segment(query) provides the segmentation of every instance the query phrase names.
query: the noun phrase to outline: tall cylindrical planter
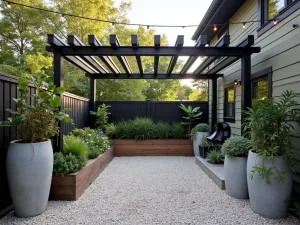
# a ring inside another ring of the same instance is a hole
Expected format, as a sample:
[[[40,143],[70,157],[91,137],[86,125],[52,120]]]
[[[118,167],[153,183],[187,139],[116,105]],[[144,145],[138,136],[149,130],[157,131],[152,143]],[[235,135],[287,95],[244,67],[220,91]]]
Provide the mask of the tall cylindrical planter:
[[[194,138],[193,143],[194,154],[195,158],[197,156],[199,157],[200,155],[199,150],[199,146],[203,137],[207,137],[209,134],[209,132],[197,132],[195,136],[195,140]]]
[[[250,150],[249,153],[247,165],[247,175],[248,186],[250,201],[250,205],[253,211],[263,216],[274,219],[281,219],[286,217],[288,213],[289,199],[290,201],[292,190],[292,185],[293,181],[292,177],[292,173],[287,167],[283,157],[278,156],[271,160],[266,160],[259,156],[255,153]],[[272,168],[272,172],[275,173],[274,165],[278,171],[286,171],[282,174],[285,178],[284,182],[280,181],[276,178],[274,174],[271,174],[270,177],[271,184],[268,184],[265,179],[262,179],[258,172],[255,172],[252,180],[249,176],[255,165],[259,166],[264,165],[267,169]]]
[[[46,210],[48,201],[52,177],[53,161],[53,149],[50,140],[37,143],[18,143],[15,141],[11,142],[8,150],[6,163],[9,188],[15,212],[18,217],[29,217],[38,215],[42,213]]]
[[[242,199],[247,199],[249,198],[247,182],[247,171],[246,173],[247,165],[247,157],[231,157],[226,155],[225,158],[224,166],[225,176],[225,185],[226,193],[231,196],[235,198]]]

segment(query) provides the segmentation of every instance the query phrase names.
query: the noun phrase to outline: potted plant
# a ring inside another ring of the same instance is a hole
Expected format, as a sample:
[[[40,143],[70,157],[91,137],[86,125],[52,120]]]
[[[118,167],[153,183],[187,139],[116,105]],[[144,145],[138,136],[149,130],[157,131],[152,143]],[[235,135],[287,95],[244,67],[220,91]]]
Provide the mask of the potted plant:
[[[277,99],[271,99],[259,102],[255,102],[252,109],[248,109],[246,116],[246,120],[243,125],[246,133],[251,139],[250,141],[252,148],[249,152],[247,167],[247,173],[249,175],[247,180],[250,200],[250,205],[253,211],[263,216],[271,218],[283,218],[287,216],[289,203],[291,196],[293,179],[292,178],[292,167],[294,159],[294,153],[295,147],[292,143],[292,133],[294,130],[294,122],[300,123],[300,111],[294,108],[300,103],[297,101],[298,95],[291,91],[286,91]]]
[[[226,193],[231,196],[240,199],[247,199],[249,198],[247,182],[247,175],[246,171],[247,165],[247,157],[249,148],[249,144],[247,139],[243,137],[239,136],[233,136],[225,141],[222,147],[221,152],[225,155],[224,168],[225,185],[226,189]]]
[[[8,182],[13,205],[16,215],[20,217],[27,217],[39,215],[46,210],[49,194],[51,182],[53,165],[53,150],[49,138],[59,133],[58,121],[70,122],[72,121],[67,113],[67,110],[59,110],[61,100],[58,95],[64,91],[62,87],[57,88],[44,82],[37,81],[33,79],[32,80],[36,89],[36,94],[30,96],[28,90],[29,82],[24,78],[20,78],[18,82],[18,90],[20,97],[14,100],[17,106],[17,111],[6,109],[12,116],[6,121],[0,123],[1,126],[16,126],[18,129],[19,139],[11,142],[8,150],[6,163]],[[27,99],[30,97],[34,98],[35,105],[29,105]]]
[[[205,158],[207,157],[207,155],[209,148],[209,143],[207,141],[205,136],[203,136],[200,143],[199,148],[199,153],[200,157]]]
[[[219,147],[215,147],[214,149],[207,154],[207,162],[208,162],[212,164],[224,164],[224,156],[222,152],[217,148]]]
[[[210,128],[208,124],[205,123],[201,123],[192,128],[190,135],[191,136],[191,140],[193,140],[194,156],[199,156],[199,149],[200,141],[201,143],[203,137],[207,137],[209,134]]]
[[[187,106],[187,108],[185,105],[181,104],[180,107],[183,111],[185,114],[185,116],[183,116],[184,122],[182,122],[182,124],[187,126],[188,128],[188,134],[190,134],[192,126],[193,127],[196,123],[197,125],[197,121],[200,120],[200,116],[202,115],[202,112],[199,112],[200,108],[201,107],[197,107],[193,108],[191,106]]]

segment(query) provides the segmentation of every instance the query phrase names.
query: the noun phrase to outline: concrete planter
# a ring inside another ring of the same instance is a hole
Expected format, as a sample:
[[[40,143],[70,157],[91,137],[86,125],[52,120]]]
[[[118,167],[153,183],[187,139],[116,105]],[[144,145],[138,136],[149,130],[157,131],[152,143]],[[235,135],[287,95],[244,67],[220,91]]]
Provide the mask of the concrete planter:
[[[194,156],[197,157],[195,156],[200,156],[199,151],[199,146],[203,137],[207,137],[209,134],[209,132],[197,132],[195,136],[195,140],[194,138],[193,143]]]
[[[49,196],[53,166],[53,149],[50,140],[38,143],[18,143],[15,141],[11,142],[8,150],[6,163],[9,188],[15,212],[18,217],[29,217],[38,215],[42,213],[46,210]]]
[[[247,165],[247,175],[248,186],[250,201],[250,205],[253,211],[263,216],[274,219],[279,219],[287,217],[288,211],[289,201],[291,197],[292,189],[292,171],[287,170],[286,163],[282,157],[276,157],[272,160],[264,160],[255,153],[250,150],[249,153]],[[263,162],[267,169],[275,166],[279,171],[284,171],[285,182],[280,182],[274,175],[270,175],[271,184],[267,184],[265,180],[264,181],[256,171],[252,180],[249,176],[250,172],[255,165],[263,165]]]
[[[224,168],[225,183],[226,193],[231,196],[238,199],[247,199],[249,198],[247,182],[247,174],[246,170],[247,166],[247,157],[230,157],[226,155],[225,157]]]

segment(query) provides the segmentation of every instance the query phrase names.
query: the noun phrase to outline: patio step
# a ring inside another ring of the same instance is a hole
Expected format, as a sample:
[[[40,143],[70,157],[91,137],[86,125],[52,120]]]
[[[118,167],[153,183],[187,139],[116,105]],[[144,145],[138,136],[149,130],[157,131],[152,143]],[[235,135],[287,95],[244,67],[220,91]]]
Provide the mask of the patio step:
[[[204,158],[198,156],[196,157],[195,158],[195,163],[211,178],[217,185],[221,190],[225,190],[225,186],[224,171],[224,165],[222,164],[211,164],[207,162],[207,159],[202,159]]]

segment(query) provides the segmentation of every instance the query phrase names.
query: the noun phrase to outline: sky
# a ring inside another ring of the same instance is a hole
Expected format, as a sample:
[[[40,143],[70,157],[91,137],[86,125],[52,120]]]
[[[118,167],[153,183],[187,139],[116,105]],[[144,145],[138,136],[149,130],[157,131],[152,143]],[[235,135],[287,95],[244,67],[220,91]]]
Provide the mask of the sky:
[[[201,21],[212,1],[213,0],[131,0],[132,3],[131,10],[128,15],[130,23],[148,24],[181,25],[199,25]],[[193,27],[191,28],[155,28],[157,34],[166,34],[168,38],[170,46],[174,45],[176,41],[177,35],[184,35],[184,46],[194,46],[195,42],[191,40],[192,36],[194,33],[197,27]],[[198,64],[199,66],[200,60],[197,60],[194,65],[188,72],[193,71]],[[181,84],[191,85],[191,80],[183,80]],[[115,0],[116,4],[120,4],[121,0]],[[187,57],[181,57],[178,59],[186,60]]]

